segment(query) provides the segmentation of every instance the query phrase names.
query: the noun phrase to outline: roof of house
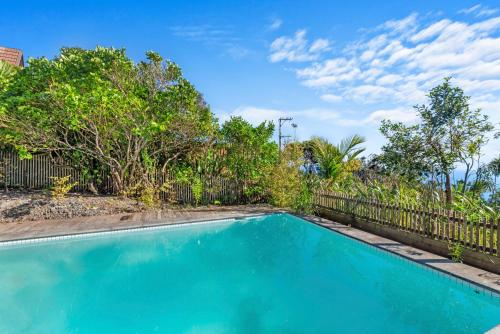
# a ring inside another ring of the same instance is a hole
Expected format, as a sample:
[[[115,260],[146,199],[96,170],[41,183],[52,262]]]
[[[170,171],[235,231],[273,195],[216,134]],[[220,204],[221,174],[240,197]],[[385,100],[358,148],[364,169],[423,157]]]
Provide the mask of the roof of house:
[[[21,50],[11,48],[3,47],[0,46],[0,60],[4,61],[16,66],[24,67],[24,63],[23,54]]]

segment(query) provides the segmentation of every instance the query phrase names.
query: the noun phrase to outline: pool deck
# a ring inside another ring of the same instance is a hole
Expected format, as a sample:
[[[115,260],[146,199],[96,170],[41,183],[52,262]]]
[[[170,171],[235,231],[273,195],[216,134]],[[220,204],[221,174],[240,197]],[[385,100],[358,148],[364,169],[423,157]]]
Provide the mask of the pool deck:
[[[264,205],[250,206],[209,207],[154,211],[126,214],[120,214],[104,216],[81,217],[63,220],[28,221],[13,223],[0,223],[0,242],[37,238],[95,232],[113,231],[117,230],[173,224],[178,224],[212,220],[247,217],[283,211]],[[488,291],[500,294],[500,275],[460,263],[455,263],[448,259],[416,248],[326,219],[314,216],[299,216],[310,222],[372,245],[437,270],[482,286]]]

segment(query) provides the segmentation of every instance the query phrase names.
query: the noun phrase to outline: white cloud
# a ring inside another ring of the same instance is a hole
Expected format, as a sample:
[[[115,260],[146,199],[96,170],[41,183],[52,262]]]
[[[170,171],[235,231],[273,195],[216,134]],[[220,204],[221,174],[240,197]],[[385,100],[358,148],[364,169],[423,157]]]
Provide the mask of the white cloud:
[[[377,84],[380,85],[392,85],[404,79],[403,78],[401,75],[395,74],[388,74],[382,77],[381,77],[377,80]]]
[[[371,30],[362,39],[351,41],[346,48],[337,52],[333,57],[320,61],[306,57],[312,63],[296,70],[297,77],[303,85],[320,90],[323,97],[329,94],[333,88],[338,99],[364,104],[385,103],[394,107],[401,104],[408,105],[425,102],[428,90],[438,84],[447,76],[453,76],[455,82],[465,89],[467,94],[485,94],[492,93],[500,98],[500,17],[493,17],[470,23],[443,19],[423,23],[416,12],[400,20],[391,20]]]
[[[333,121],[339,119],[341,113],[337,111],[325,109],[316,109],[312,108],[314,109],[307,109],[293,113],[291,114],[293,115],[305,117],[319,121]]]
[[[315,40],[310,47],[309,50],[310,53],[317,53],[325,51],[330,49],[330,42],[326,39],[320,39],[322,38]]]
[[[282,36],[273,41],[270,47],[271,54],[268,59],[272,62],[279,62],[285,60],[289,62],[298,62],[311,61],[319,59],[320,55],[326,51],[330,50],[330,42],[325,39],[317,39],[311,43],[306,39],[306,30],[303,29],[296,32],[293,37]]]
[[[338,95],[332,94],[323,94],[321,97],[321,99],[327,102],[334,103],[342,101],[342,97]]]
[[[396,122],[410,123],[416,121],[418,117],[415,111],[411,108],[407,109],[401,108],[396,108],[392,109],[382,109],[371,112],[368,117],[363,120],[363,123],[373,123],[377,124],[381,122],[381,121],[385,119],[389,119]]]
[[[468,14],[469,14],[480,9],[482,5],[478,4],[473,6],[472,7],[463,9],[459,11],[459,13]]]
[[[477,17],[481,17],[490,16],[495,14],[498,12],[498,8],[491,8],[484,6],[480,4],[478,4],[468,8],[466,8],[459,11],[459,13],[464,14],[471,14]]]
[[[417,13],[413,13],[408,16],[402,19],[398,20],[390,20],[381,25],[380,28],[389,30],[395,33],[401,33],[406,34],[416,28],[417,24]]]
[[[413,108],[407,108],[397,107],[399,108],[387,109],[378,109],[373,111],[364,118],[360,119],[340,118],[337,120],[337,124],[341,126],[348,127],[358,127],[374,125],[378,127],[382,120],[388,119],[395,122],[411,123],[415,122],[418,118],[417,114]]]
[[[265,121],[276,121],[278,118],[287,116],[287,113],[284,111],[275,109],[267,108],[263,108],[252,106],[241,106],[229,113],[221,113],[219,118],[221,122],[224,122],[235,116],[240,116],[252,124],[257,125]]]
[[[231,56],[236,59],[240,59],[250,54],[250,50],[242,46],[240,38],[235,36],[233,29],[216,27],[206,24],[201,25],[196,25],[176,26],[170,27],[170,30],[173,35],[191,42],[199,43],[207,47],[220,49],[222,54]]]
[[[437,22],[424,29],[421,30],[417,33],[413,35],[410,39],[413,42],[419,42],[435,36],[443,31],[451,22],[451,21],[447,19],[443,19],[443,20]]]
[[[305,37],[305,31],[298,31],[293,38],[282,37],[271,51],[270,60],[275,61],[303,61],[307,64],[293,68],[300,83],[318,92],[320,99],[334,104],[336,110],[287,111],[283,114],[315,120],[320,131],[331,131],[331,125],[337,125],[346,132],[350,127],[363,127],[363,131],[373,132],[377,145],[381,145],[383,139],[376,129],[382,119],[411,123],[418,120],[413,105],[427,103],[427,93],[447,76],[452,76],[452,83],[464,89],[465,93],[471,96],[471,107],[482,109],[498,127],[500,121],[500,16],[487,16],[484,11],[486,7],[480,6],[468,10],[474,18],[459,20],[448,18],[433,19],[426,15],[412,14],[400,20],[395,19],[365,30],[360,38],[347,42],[345,47],[332,51],[328,57],[310,54],[313,43],[309,43]],[[495,147],[498,156],[498,140],[488,143],[488,152],[493,152]],[[317,42],[319,46],[329,49],[332,42]]]
[[[269,30],[273,30],[272,31],[279,29],[282,26],[283,22],[281,19],[274,19],[269,26]]]

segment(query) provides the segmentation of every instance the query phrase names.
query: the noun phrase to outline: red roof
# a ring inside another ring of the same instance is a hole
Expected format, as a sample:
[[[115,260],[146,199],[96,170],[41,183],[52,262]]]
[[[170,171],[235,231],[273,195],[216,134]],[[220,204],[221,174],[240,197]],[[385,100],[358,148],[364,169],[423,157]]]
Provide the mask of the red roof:
[[[24,63],[23,54],[21,50],[11,48],[3,47],[0,46],[0,60],[3,61],[7,62],[13,65],[21,67],[24,67]]]

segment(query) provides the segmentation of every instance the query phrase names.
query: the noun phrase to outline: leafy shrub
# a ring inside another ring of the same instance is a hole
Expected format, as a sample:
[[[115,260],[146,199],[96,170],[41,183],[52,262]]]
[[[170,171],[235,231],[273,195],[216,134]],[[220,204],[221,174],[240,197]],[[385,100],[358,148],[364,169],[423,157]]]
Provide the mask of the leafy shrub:
[[[138,198],[139,201],[143,203],[146,207],[151,208],[158,207],[159,203],[159,193],[157,189],[156,191],[156,188],[152,186],[148,186],[141,189],[140,194]]]
[[[68,176],[60,177],[50,177],[53,181],[53,185],[51,189],[51,196],[54,198],[59,199],[64,198],[67,194],[73,187],[77,185],[77,182],[71,183],[70,182],[70,175],[66,175]]]
[[[312,211],[312,188],[308,177],[300,170],[303,163],[303,149],[301,144],[293,143],[286,146],[282,154],[281,160],[269,173],[267,184],[267,188],[269,192],[271,204],[279,207],[290,208],[295,211],[303,213],[308,213]]]
[[[297,212],[305,214],[309,214],[313,212],[313,192],[316,186],[318,179],[313,176],[307,176],[303,175],[301,178],[300,189],[298,196],[295,199],[292,204],[292,209]]]
[[[204,188],[204,184],[201,176],[190,168],[180,168],[176,171],[175,178],[176,182],[181,183],[179,184],[189,185],[195,201],[196,206],[201,202]]]
[[[461,262],[463,261],[463,257],[464,247],[461,243],[455,242],[450,242],[448,246],[449,251],[449,255],[454,262]]]
[[[195,199],[195,204],[197,205],[201,202],[203,190],[203,183],[200,177],[198,176],[196,176],[192,178],[191,183],[191,187],[194,199]]]

